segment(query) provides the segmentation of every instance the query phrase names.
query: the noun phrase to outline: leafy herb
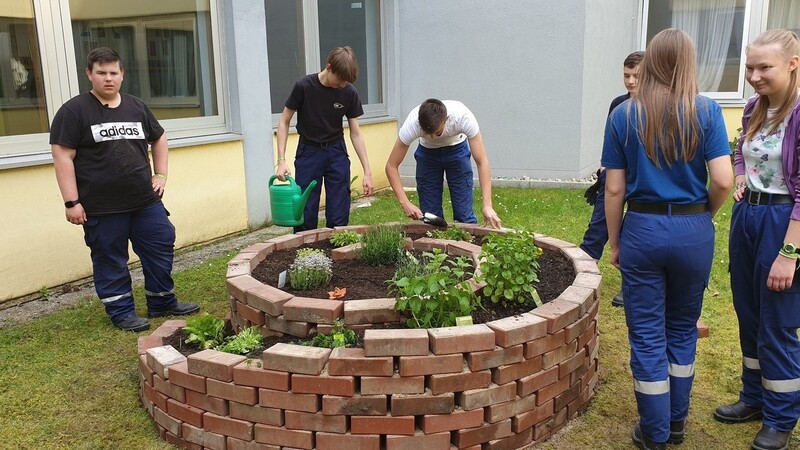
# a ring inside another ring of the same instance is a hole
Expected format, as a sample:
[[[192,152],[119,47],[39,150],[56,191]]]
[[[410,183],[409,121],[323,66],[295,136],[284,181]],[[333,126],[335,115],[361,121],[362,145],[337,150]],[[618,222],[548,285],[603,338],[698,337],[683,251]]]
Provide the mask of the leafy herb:
[[[438,239],[442,239],[460,241],[471,243],[474,241],[474,236],[466,229],[453,226],[455,227],[450,227],[443,230],[433,230],[426,232],[427,236]]]
[[[188,344],[195,344],[204,349],[209,349],[217,346],[224,340],[224,321],[207,313],[201,315],[192,317],[187,319],[187,324],[183,329],[189,336],[184,342]]]
[[[395,264],[399,259],[403,247],[403,243],[405,236],[401,228],[398,226],[379,225],[369,228],[365,233],[362,240],[361,256],[368,265],[375,266],[383,266]]]
[[[330,334],[317,334],[309,341],[304,341],[302,345],[325,348],[332,348],[352,346],[356,344],[358,340],[355,332],[351,330],[346,329],[344,322],[340,319],[334,320],[333,328]]]
[[[482,292],[494,303],[501,302],[510,302],[527,303],[533,301],[538,307],[542,304],[535,287],[539,283],[538,275],[539,269],[538,258],[543,251],[535,245],[532,233],[523,230],[502,234],[490,234],[483,242],[481,254],[481,272],[476,281],[485,281],[487,285]]]
[[[258,327],[254,327],[244,328],[241,332],[234,336],[227,338],[223,344],[216,347],[216,350],[240,355],[247,355],[263,347],[263,337],[258,330]]]
[[[361,236],[357,232],[350,230],[343,230],[331,233],[330,241],[333,246],[337,248],[352,244],[360,242]]]

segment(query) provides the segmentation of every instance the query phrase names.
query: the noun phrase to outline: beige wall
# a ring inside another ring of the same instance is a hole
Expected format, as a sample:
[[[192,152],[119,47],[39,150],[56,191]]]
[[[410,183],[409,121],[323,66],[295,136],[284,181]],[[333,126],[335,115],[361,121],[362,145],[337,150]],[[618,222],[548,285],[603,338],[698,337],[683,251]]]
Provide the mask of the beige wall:
[[[743,107],[722,107],[723,114],[727,130],[728,130],[729,140],[731,140],[739,134],[737,129],[741,127],[741,120],[743,109]]]
[[[52,165],[32,167],[0,171],[0,190],[3,194],[5,215],[0,220],[0,302],[38,291],[41,287],[54,287],[92,274],[88,248],[84,245],[82,228],[68,223],[64,217],[63,201],[56,182]],[[176,247],[182,247],[227,235],[247,228],[246,194],[244,184],[244,171],[241,141],[174,149],[170,150],[169,179],[164,201],[177,231]]]

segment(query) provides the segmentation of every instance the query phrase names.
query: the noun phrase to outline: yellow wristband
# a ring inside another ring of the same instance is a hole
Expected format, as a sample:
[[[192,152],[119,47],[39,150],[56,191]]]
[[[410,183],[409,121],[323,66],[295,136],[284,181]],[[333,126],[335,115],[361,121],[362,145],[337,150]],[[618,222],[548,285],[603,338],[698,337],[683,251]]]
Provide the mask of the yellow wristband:
[[[167,176],[162,174],[156,173],[152,176],[154,177],[162,179],[165,181],[167,180]]]
[[[279,162],[287,160],[284,158],[286,157],[280,157],[276,160]]]

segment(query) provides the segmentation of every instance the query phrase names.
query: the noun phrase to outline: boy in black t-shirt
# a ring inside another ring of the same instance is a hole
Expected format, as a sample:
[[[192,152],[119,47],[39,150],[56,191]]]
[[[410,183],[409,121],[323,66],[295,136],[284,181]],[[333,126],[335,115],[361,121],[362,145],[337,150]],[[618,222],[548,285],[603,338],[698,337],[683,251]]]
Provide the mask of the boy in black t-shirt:
[[[305,76],[296,82],[282,112],[277,131],[278,161],[275,173],[282,182],[290,172],[285,157],[290,120],[297,111],[298,115],[296,127],[299,139],[295,160],[295,179],[303,191],[314,179],[318,183],[309,196],[304,211],[304,223],[293,231],[317,229],[321,189],[324,182],[326,193],[326,227],[345,226],[349,221],[350,195],[350,162],[344,140],[342,118],[347,117],[350,139],[364,171],[362,189],[363,195],[371,195],[373,190],[372,177],[364,140],[360,130],[357,118],[364,113],[357,91],[352,84],[357,79],[358,67],[354,52],[350,47],[336,47],[328,56],[325,69],[318,73]]]
[[[77,96],[65,103],[58,111],[51,126],[50,141],[58,185],[65,202],[65,216],[70,223],[83,226],[87,245],[91,251],[95,289],[114,325],[123,330],[136,332],[148,329],[150,325],[147,320],[136,315],[128,264],[128,241],[140,258],[144,275],[148,315],[154,317],[191,314],[199,310],[199,305],[177,303],[171,274],[174,252],[175,230],[161,201],[167,178],[168,143],[164,131],[147,106],[138,98],[119,92],[124,73],[119,55],[113,50],[105,47],[92,50],[88,56],[86,74],[92,84],[92,90]],[[148,143],[151,147],[155,170],[152,175],[148,153]]]

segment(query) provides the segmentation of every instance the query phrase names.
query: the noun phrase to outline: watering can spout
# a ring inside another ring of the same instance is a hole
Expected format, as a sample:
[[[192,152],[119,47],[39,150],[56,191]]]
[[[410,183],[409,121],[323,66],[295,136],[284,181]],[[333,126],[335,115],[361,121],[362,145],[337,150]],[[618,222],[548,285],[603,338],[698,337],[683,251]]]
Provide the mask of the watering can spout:
[[[302,220],[304,209],[310,194],[317,184],[317,180],[312,180],[310,184],[306,188],[300,195],[295,195],[293,200],[294,212],[294,216]]]

